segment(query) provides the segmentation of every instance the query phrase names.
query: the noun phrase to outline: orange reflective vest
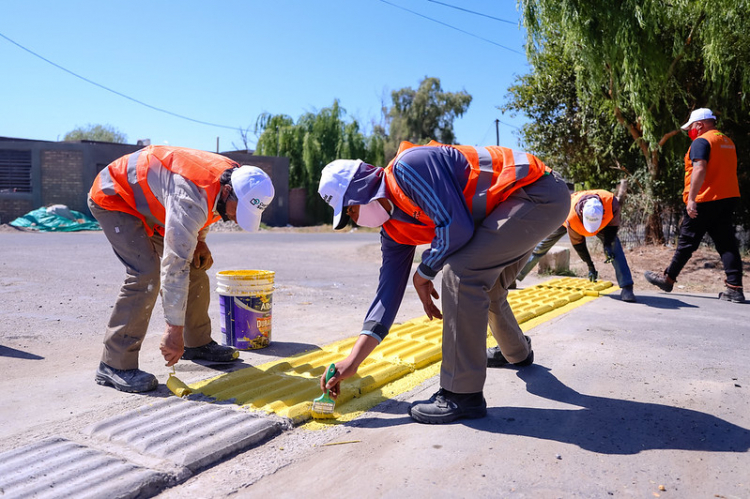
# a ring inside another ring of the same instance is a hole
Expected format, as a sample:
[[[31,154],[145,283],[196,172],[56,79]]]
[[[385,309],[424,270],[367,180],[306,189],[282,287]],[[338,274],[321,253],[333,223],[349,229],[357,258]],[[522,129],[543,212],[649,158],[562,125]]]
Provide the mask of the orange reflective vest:
[[[600,230],[608,225],[612,220],[614,216],[613,207],[614,194],[605,190],[587,190],[573,193],[571,197],[571,205],[568,217],[564,223],[564,225],[579,234],[589,237],[595,236]],[[603,205],[604,211],[600,228],[597,232],[591,233],[585,229],[580,215],[576,212],[576,207],[581,199],[585,197],[594,197],[598,197]]]
[[[468,208],[471,213],[475,223],[481,222],[497,205],[505,200],[516,190],[532,183],[551,170],[542,161],[530,154],[497,146],[478,147],[455,145],[446,145],[433,141],[423,146],[416,145],[405,141],[401,143],[397,155],[385,169],[385,178],[390,200],[401,210],[420,223],[411,223],[391,218],[382,227],[392,239],[401,244],[412,245],[429,244],[435,236],[435,223],[403,191],[398,184],[393,169],[394,165],[404,151],[415,147],[450,147],[459,151],[467,160],[471,168],[463,193]]]
[[[208,203],[209,218],[204,226],[205,227],[219,220],[220,216],[213,214],[213,207],[220,189],[220,178],[225,169],[237,167],[237,163],[223,156],[207,152],[184,148],[166,146],[152,145],[115,160],[102,170],[96,178],[89,194],[92,200],[103,209],[128,213],[141,219],[150,237],[155,231],[163,235],[166,215],[164,207],[150,189],[148,181],[148,172],[162,167],[182,176],[206,192]]]
[[[710,145],[710,155],[706,170],[706,176],[695,201],[700,202],[712,201],[740,196],[737,172],[737,158],[735,146],[731,139],[717,130],[711,130],[698,137],[708,141]],[[685,156],[685,173],[683,199],[687,205],[690,188],[693,166],[690,157],[690,147]]]

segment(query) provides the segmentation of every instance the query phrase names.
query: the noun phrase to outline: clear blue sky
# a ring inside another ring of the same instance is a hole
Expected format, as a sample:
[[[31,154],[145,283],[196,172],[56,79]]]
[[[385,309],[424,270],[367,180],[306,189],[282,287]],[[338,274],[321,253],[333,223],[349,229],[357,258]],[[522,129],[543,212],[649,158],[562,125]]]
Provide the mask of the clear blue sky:
[[[153,144],[166,144],[215,151],[217,138],[222,152],[244,147],[238,129],[252,126],[260,113],[287,114],[295,120],[304,113],[328,107],[338,98],[348,117],[357,119],[368,133],[381,118],[381,102],[391,105],[390,92],[405,87],[416,88],[425,75],[440,78],[444,91],[466,91],[474,97],[467,113],[454,123],[459,144],[488,145],[496,143],[495,120],[499,118],[500,144],[517,148],[517,129],[524,121],[498,111],[515,76],[529,72],[523,48],[525,33],[519,26],[515,0],[347,0],[115,1],[3,0],[0,33],[29,50],[78,75],[143,103],[196,120],[222,125],[229,128],[210,126],[160,112],[77,78],[0,37],[0,136],[56,141],[75,128],[89,124],[109,124],[126,134],[129,144],[148,137]],[[248,145],[253,148],[257,138],[251,131]],[[483,16],[449,7],[444,3],[479,13]],[[507,23],[486,16],[512,21]]]

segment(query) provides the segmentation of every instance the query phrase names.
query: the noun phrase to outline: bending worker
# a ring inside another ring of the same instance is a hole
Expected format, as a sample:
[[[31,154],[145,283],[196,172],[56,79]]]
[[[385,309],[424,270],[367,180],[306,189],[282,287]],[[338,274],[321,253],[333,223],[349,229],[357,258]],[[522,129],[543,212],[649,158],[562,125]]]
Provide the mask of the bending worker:
[[[408,282],[416,246],[429,243],[412,281],[428,317],[443,319],[442,361],[439,391],[428,400],[414,403],[408,411],[412,418],[423,423],[445,423],[460,418],[478,418],[487,414],[483,390],[487,366],[513,363],[528,365],[534,360],[530,340],[524,336],[507,302],[507,290],[536,243],[562,223],[568,211],[570,198],[565,182],[533,155],[500,147],[449,146],[433,142],[424,147],[403,142],[395,159],[384,169],[356,160],[337,160],[324,167],[318,192],[334,210],[333,229],[342,229],[350,219],[362,226],[381,227],[382,264],[376,295],[364,321],[363,328],[349,355],[336,364],[336,373],[327,384],[321,379],[321,385],[336,397],[340,394],[342,380],[355,375],[359,366],[385,337],[393,323]],[[432,281],[442,269],[442,312],[432,300],[440,298]],[[488,323],[500,348],[486,350],[486,340]]]
[[[633,281],[630,270],[617,233],[620,225],[620,206],[618,200],[611,192],[604,190],[588,190],[573,193],[571,203],[570,212],[564,224],[573,247],[584,262],[588,267],[588,277],[590,281],[597,281],[598,273],[587,248],[585,237],[596,236],[602,243],[606,258],[605,263],[612,263],[614,268],[618,285],[621,289],[620,300],[627,302],[636,302],[633,290]]]
[[[155,376],[139,369],[139,353],[160,288],[166,324],[160,348],[168,367],[181,359],[202,359],[215,362],[227,362],[237,359],[238,353],[234,348],[220,345],[211,339],[211,322],[208,314],[210,287],[207,272],[214,262],[206,242],[209,226],[220,219],[236,221],[245,231],[258,231],[262,212],[274,197],[274,190],[269,177],[258,167],[246,165],[241,167],[230,159],[216,154],[183,148],[162,146],[150,146],[114,161],[99,173],[89,193],[89,208],[100,224],[115,253],[126,269],[126,278],[121,288],[106,329],[103,354],[95,378],[98,384],[111,386],[121,391],[138,393],[155,389],[159,385]]]

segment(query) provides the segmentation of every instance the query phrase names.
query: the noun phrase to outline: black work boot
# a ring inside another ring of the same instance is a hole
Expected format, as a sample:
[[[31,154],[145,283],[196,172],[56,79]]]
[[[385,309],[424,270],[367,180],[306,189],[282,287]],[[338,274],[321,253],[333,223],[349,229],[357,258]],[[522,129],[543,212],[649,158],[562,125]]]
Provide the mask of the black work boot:
[[[661,289],[666,292],[671,292],[673,289],[674,281],[665,274],[663,273],[658,273],[650,271],[646,271],[644,274],[645,279],[651,284],[655,285]]]
[[[185,360],[197,360],[201,359],[213,362],[230,362],[239,358],[239,351],[233,347],[220,345],[213,341],[201,347],[195,347],[185,348],[181,358]]]
[[[621,301],[628,302],[636,302],[635,296],[633,292],[633,285],[624,286],[621,290],[620,297]]]
[[[151,391],[157,388],[158,382],[155,376],[149,373],[136,369],[122,370],[113,368],[101,361],[96,372],[95,380],[98,385],[111,386],[120,391],[131,393],[139,393]]]
[[[745,299],[742,287],[733,286],[725,283],[725,290],[719,293],[719,299],[736,303],[744,303]]]
[[[504,367],[511,364],[503,355],[499,346],[498,346],[487,349],[487,367],[493,368]],[[533,364],[534,358],[534,353],[531,347],[531,340],[529,336],[524,336],[529,346],[530,352],[527,357],[527,358],[522,361],[512,364],[517,367],[525,367]]]
[[[415,420],[421,423],[432,424],[448,423],[461,418],[480,418],[486,416],[486,403],[482,392],[459,394],[441,388],[429,400],[414,402],[409,409],[409,415]]]

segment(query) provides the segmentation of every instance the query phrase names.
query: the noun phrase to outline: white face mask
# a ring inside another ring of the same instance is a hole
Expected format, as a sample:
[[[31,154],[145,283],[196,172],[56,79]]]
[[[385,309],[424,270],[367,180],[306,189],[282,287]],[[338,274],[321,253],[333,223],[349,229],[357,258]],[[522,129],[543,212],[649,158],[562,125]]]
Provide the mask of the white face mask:
[[[382,226],[390,218],[390,214],[382,206],[378,200],[375,200],[365,205],[360,205],[358,218],[356,222],[359,225],[365,227],[376,228]]]

